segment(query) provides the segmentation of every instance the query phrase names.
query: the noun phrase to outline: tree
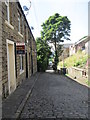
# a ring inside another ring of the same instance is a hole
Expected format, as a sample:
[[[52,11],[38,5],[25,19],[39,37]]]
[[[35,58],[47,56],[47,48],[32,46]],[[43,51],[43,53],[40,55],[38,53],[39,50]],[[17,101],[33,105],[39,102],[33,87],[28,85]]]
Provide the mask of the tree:
[[[63,45],[57,45],[57,55],[60,56],[61,56],[61,55],[63,51]]]
[[[38,71],[45,71],[48,65],[48,61],[51,54],[51,49],[47,43],[40,38],[38,38],[36,39],[37,51],[37,61]]]
[[[71,23],[69,19],[68,20],[67,16],[61,16],[57,13],[55,14],[54,15],[49,17],[48,20],[44,21],[46,22],[41,25],[42,26],[41,37],[43,40],[53,43],[55,47],[55,66],[57,66],[58,61],[57,48],[57,44],[61,43],[59,42],[64,42],[64,40],[71,40],[69,39],[70,33],[70,27]]]

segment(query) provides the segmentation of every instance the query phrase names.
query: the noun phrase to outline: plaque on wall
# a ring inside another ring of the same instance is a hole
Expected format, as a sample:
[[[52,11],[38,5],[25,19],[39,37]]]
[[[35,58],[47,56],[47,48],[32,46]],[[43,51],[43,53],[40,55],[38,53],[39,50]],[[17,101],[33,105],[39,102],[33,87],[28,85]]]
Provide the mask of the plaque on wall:
[[[25,43],[16,43],[16,48],[17,54],[25,54]]]

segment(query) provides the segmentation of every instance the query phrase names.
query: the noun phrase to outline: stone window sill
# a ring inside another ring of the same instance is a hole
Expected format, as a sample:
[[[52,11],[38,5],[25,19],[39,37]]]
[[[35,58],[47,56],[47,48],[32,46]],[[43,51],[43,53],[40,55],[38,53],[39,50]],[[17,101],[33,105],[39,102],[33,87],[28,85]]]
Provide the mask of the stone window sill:
[[[5,19],[5,23],[10,29],[14,30],[14,27],[6,20]]]
[[[23,39],[23,35],[19,32],[18,31],[19,37],[20,35]]]
[[[20,75],[24,73],[24,70],[20,70]]]

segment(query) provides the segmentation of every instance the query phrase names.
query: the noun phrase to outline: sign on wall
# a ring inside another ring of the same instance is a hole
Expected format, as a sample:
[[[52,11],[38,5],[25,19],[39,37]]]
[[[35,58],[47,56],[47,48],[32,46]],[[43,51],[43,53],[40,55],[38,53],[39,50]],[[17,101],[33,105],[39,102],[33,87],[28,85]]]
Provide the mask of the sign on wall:
[[[17,54],[25,54],[25,43],[16,43],[16,48]]]

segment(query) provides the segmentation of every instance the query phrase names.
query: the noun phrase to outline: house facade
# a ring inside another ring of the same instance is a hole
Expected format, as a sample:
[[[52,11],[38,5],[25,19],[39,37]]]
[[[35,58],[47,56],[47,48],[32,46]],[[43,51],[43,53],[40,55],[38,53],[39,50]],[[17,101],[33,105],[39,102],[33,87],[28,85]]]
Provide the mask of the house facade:
[[[84,37],[78,41],[74,43],[74,44],[69,47],[69,54],[70,56],[74,54],[79,50],[84,51],[84,52],[88,53],[89,52],[85,49],[88,49],[88,40],[89,42],[88,36],[86,36]],[[87,51],[88,52],[86,52],[86,51]]]
[[[0,17],[0,18],[2,22],[1,27],[2,25],[2,33],[0,42],[2,42],[2,46],[1,44],[2,50],[2,56],[0,56],[2,59],[2,80],[1,78],[2,84],[2,92],[3,98],[7,97],[10,94],[18,87],[25,78],[29,78],[30,76],[36,72],[37,72],[37,62],[36,45],[35,40],[32,33],[28,23],[22,9],[20,4],[18,1],[14,2],[9,2],[9,0],[5,0],[7,1],[1,3],[2,9],[2,11],[0,8],[2,14]]]
[[[69,57],[69,49],[71,45],[72,47],[72,44],[63,44],[62,49],[63,50],[61,55],[59,57],[59,61],[61,61],[66,58]]]
[[[85,53],[87,53],[90,57],[90,37],[89,35],[88,40],[85,44]]]
[[[69,50],[69,54],[70,56],[76,53],[75,45],[73,44],[74,45],[70,45]]]
[[[85,50],[85,45],[88,41],[88,37],[86,35],[85,37],[76,42],[75,45],[76,52],[79,50],[83,50],[81,51]]]

